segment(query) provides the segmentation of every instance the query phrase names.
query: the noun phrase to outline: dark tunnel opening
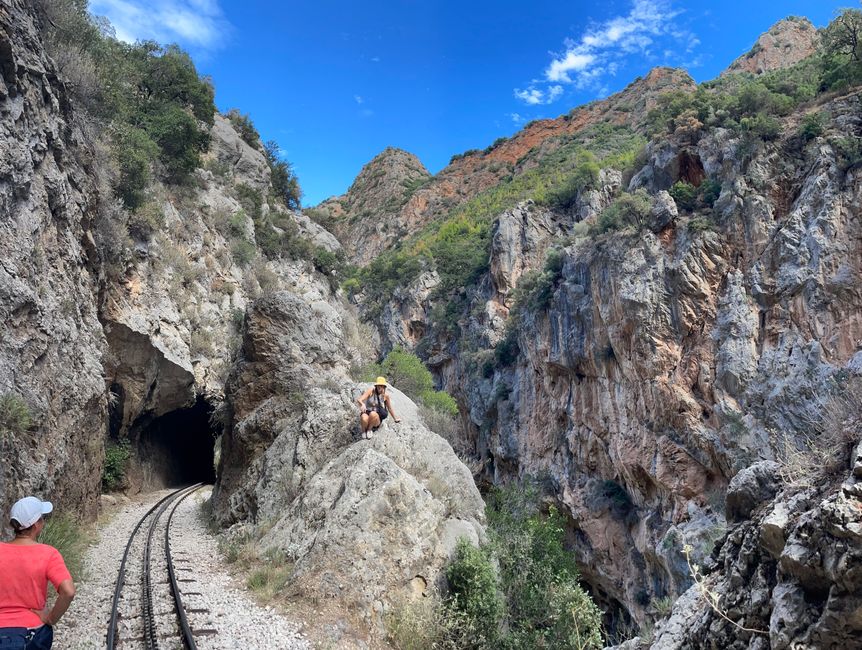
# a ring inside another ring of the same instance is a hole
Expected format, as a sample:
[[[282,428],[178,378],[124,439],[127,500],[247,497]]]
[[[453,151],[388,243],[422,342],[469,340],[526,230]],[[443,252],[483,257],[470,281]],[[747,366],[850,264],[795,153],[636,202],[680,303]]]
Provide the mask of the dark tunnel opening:
[[[145,483],[153,487],[177,487],[201,482],[212,484],[216,477],[214,466],[214,446],[217,433],[210,422],[212,407],[201,397],[192,407],[175,410],[154,419],[142,429],[138,441],[138,455],[146,472]]]

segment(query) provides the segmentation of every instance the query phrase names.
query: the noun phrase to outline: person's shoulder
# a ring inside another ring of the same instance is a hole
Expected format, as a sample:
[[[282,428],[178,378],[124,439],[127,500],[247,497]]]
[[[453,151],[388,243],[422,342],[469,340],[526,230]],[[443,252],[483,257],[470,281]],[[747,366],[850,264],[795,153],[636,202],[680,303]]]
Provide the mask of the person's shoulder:
[[[50,557],[62,557],[60,551],[53,546],[43,543],[39,543],[34,546],[44,555]]]

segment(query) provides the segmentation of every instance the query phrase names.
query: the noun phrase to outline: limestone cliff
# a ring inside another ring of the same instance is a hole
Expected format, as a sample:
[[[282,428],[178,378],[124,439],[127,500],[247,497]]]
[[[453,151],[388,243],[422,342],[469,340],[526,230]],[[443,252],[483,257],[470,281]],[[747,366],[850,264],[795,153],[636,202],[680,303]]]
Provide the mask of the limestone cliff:
[[[791,17],[780,21],[759,37],[752,49],[735,60],[723,74],[745,72],[760,74],[773,70],[790,67],[816,52],[820,43],[820,35],[812,23],[806,18]]]
[[[585,578],[612,611],[618,605],[641,626],[654,617],[663,599],[677,597],[692,585],[682,543],[693,546],[692,561],[702,564],[729,529],[724,506],[730,483],[747,467],[764,460],[787,462],[787,444],[805,447],[825,429],[822,405],[861,369],[862,329],[860,188],[858,166],[847,157],[847,140],[859,138],[858,92],[852,89],[781,116],[767,138],[755,139],[742,130],[677,119],[670,134],[652,140],[626,175],[605,169],[595,188],[580,192],[571,209],[562,211],[527,201],[497,216],[492,227],[488,272],[466,291],[467,306],[447,329],[434,326],[435,277],[428,273],[395,294],[377,320],[386,345],[416,345],[445,388],[457,396],[469,425],[467,436],[494,482],[540,475],[571,516],[571,540]],[[788,618],[781,593],[809,613],[791,633],[775,632],[774,647],[793,647],[794,639],[845,639],[858,632],[855,606],[840,575],[817,573],[818,597],[802,576],[790,591],[764,589],[763,617]],[[605,235],[596,224],[624,189],[648,202],[635,225]],[[723,646],[729,632],[707,631],[716,619],[706,616],[695,642],[683,624],[682,647]],[[710,206],[686,204],[680,188],[715,187]],[[518,306],[514,290],[526,273],[543,271]],[[815,136],[801,135],[809,113],[824,121]],[[735,576],[724,589],[730,600],[743,597],[743,583]],[[745,534],[736,526],[728,537],[738,549]],[[858,508],[858,498],[846,492],[846,509]],[[854,544],[852,531],[834,534]],[[820,517],[814,500],[806,517]],[[619,97],[610,97],[604,106],[619,105]],[[816,553],[824,538],[804,552]],[[823,594],[844,594],[828,601]]]
[[[98,317],[95,243],[90,233],[98,201],[99,184],[89,132],[75,114],[65,87],[40,45],[40,35],[24,1],[11,0],[0,7],[0,159],[0,398],[30,413],[30,427],[22,430],[14,422],[0,421],[0,507],[5,513],[12,501],[28,491],[52,495],[63,506],[72,506],[89,515],[95,514],[99,492],[107,402],[100,366],[106,343]]]

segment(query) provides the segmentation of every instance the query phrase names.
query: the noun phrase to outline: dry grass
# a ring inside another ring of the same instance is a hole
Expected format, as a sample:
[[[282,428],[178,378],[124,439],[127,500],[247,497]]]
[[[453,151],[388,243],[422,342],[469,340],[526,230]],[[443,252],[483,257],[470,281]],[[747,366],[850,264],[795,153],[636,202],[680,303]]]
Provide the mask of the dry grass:
[[[774,441],[781,464],[781,476],[785,483],[802,487],[813,487],[825,480],[843,474],[849,467],[850,457],[854,447],[862,438],[862,377],[851,377],[840,374],[830,381],[820,400],[819,406],[811,411],[807,425],[808,432],[800,438],[786,434],[777,434]]]

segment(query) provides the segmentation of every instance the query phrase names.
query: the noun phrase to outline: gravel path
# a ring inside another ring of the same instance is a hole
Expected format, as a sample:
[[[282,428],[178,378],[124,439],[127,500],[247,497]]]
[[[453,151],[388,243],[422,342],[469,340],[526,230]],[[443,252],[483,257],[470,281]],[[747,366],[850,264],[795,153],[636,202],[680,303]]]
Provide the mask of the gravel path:
[[[304,650],[311,647],[297,625],[270,609],[259,606],[236,579],[230,576],[223,564],[216,538],[207,530],[199,513],[202,505],[209,498],[210,488],[205,488],[183,501],[177,510],[171,525],[171,544],[184,604],[188,611],[192,629],[205,632],[195,637],[199,650],[220,650],[254,648],[276,648],[282,650]],[[77,596],[55,631],[55,648],[79,650],[103,649],[117,571],[128,536],[140,518],[156,502],[171,491],[149,493],[141,500],[122,506],[118,513],[101,529],[99,541],[89,548],[85,560],[86,580],[77,583]],[[139,622],[131,614],[140,599],[139,559],[131,560],[122,599],[127,616],[120,624],[120,639],[130,639],[117,646],[125,650],[144,648]],[[154,608],[157,613],[169,611],[167,590],[159,590]],[[160,624],[160,644],[165,648],[173,647],[169,639],[171,630]],[[139,558],[143,545],[135,544],[130,558]],[[155,577],[157,581],[168,580],[165,574]],[[157,564],[158,571],[165,570],[162,562]],[[215,634],[205,633],[206,630],[216,630]]]

